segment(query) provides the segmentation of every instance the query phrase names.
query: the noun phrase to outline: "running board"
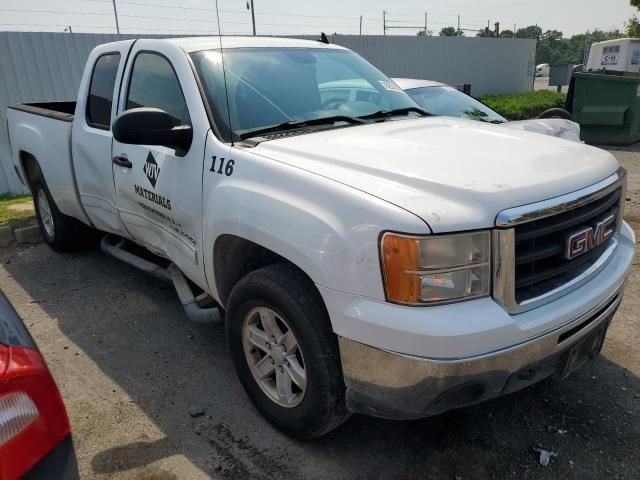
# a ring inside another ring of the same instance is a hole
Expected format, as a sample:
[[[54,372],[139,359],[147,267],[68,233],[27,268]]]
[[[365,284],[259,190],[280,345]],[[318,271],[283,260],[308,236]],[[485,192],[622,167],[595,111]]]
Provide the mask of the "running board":
[[[106,234],[101,241],[101,247],[102,251],[132,266],[166,282],[173,284],[187,317],[193,322],[205,324],[220,323],[222,319],[217,306],[204,308],[199,305],[205,302],[216,304],[209,295],[204,293],[196,297],[191,289],[185,276],[176,265],[172,263],[166,268],[127,251],[123,248],[125,244],[125,239],[114,235]]]

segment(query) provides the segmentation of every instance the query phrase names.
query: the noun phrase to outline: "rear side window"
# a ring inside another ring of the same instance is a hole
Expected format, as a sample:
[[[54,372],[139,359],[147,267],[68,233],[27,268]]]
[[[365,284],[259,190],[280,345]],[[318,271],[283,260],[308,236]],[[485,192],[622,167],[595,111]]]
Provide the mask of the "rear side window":
[[[173,68],[167,59],[157,54],[143,52],[136,56],[132,70],[125,109],[144,107],[152,107],[162,109],[173,117],[175,125],[190,125],[190,119],[185,99],[179,81]]]
[[[106,129],[110,128],[112,101],[117,72],[120,59],[120,53],[109,53],[99,57],[95,64],[91,78],[86,115],[87,123],[93,127]]]

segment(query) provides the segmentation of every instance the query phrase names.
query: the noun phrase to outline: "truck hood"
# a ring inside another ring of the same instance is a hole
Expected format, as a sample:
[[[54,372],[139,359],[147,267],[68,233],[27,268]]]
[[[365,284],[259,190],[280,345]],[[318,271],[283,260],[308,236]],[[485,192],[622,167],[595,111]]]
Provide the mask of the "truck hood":
[[[252,152],[329,178],[383,199],[411,212],[426,222],[434,233],[492,227],[496,216],[503,209],[535,202],[578,190],[597,182],[614,173],[618,167],[618,161],[606,151],[553,137],[469,120],[441,117],[398,120],[336,129],[261,142]]]

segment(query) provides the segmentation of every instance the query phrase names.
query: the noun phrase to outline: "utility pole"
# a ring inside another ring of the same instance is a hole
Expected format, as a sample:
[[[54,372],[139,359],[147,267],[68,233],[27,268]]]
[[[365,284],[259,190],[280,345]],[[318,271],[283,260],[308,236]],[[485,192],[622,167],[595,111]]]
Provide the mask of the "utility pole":
[[[459,33],[460,29],[460,16],[458,13],[457,20],[457,30]]]
[[[359,35],[362,36],[362,25],[363,17],[364,16],[360,15],[360,20],[359,31]]]
[[[428,12],[425,12],[425,27],[424,29],[425,33],[425,37],[428,36]]]
[[[501,23],[497,22],[495,24],[495,36],[498,37],[499,37],[500,31],[500,24]]]
[[[253,36],[256,36],[256,27],[255,18],[254,5],[254,1],[252,0],[250,0],[250,7],[252,19],[252,22]]]
[[[383,10],[383,35],[386,35],[386,11]]]
[[[118,19],[117,9],[116,4],[116,0],[113,0],[113,5],[115,21],[117,34],[119,34],[120,33]]]

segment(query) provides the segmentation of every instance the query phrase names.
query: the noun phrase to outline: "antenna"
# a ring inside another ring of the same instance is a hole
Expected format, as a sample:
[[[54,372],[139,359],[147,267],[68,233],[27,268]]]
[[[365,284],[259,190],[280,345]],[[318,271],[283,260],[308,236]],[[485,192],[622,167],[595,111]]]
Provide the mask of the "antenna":
[[[116,4],[116,0],[113,0],[113,6],[115,21],[116,28],[117,34],[120,34],[119,24],[118,20],[118,16]]]
[[[229,137],[231,140],[231,144],[233,147],[233,132],[231,124],[231,120],[229,100],[228,90],[226,76],[226,71],[225,67],[222,40],[222,36],[220,20],[218,5],[218,0],[215,0],[218,31],[220,49],[221,59],[221,64],[223,72],[223,78],[225,89],[226,104],[227,108],[228,117],[229,133]]]

